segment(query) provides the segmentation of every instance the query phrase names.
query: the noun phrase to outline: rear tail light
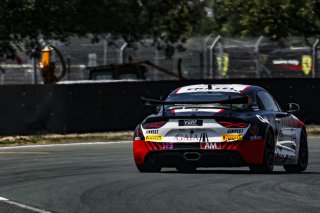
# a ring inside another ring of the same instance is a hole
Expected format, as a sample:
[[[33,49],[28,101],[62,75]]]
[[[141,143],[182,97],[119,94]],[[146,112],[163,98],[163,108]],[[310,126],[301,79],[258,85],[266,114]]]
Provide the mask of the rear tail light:
[[[141,126],[145,129],[156,129],[160,128],[166,124],[168,122],[164,121],[160,121],[162,122],[155,122],[145,123]]]
[[[249,124],[242,122],[238,122],[222,121],[218,121],[219,124],[227,128],[247,128]]]

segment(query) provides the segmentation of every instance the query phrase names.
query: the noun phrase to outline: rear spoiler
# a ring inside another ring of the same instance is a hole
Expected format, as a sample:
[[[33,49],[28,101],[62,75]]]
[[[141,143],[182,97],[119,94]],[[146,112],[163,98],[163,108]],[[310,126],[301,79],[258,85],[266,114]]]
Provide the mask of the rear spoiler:
[[[166,105],[181,104],[191,104],[189,105],[196,104],[212,104],[216,103],[225,104],[252,104],[252,99],[247,96],[229,96],[229,98],[221,100],[203,101],[164,101],[152,99],[144,98],[146,97],[141,97],[142,103],[143,105],[150,106]]]

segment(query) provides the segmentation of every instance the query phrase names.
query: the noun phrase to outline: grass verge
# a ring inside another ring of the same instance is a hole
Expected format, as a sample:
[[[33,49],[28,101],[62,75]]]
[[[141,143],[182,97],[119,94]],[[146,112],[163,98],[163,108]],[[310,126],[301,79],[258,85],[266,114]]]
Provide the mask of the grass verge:
[[[102,142],[113,141],[132,140],[133,136],[133,131],[121,131],[119,132],[93,133],[81,134],[69,134],[65,135],[55,134],[44,135],[22,136],[12,136],[4,137],[0,138],[0,147],[7,146],[13,146],[26,145],[39,144],[37,145],[46,144],[52,144],[80,142]],[[316,125],[307,125],[307,131],[308,135],[320,135],[320,126]]]
[[[308,125],[306,126],[307,132],[307,133],[309,136],[312,135],[320,135],[320,126],[318,125]]]
[[[133,131],[123,131],[119,132],[96,133],[78,134],[69,134],[65,135],[55,134],[43,135],[21,136],[12,136],[4,137],[0,138],[0,146],[17,146],[21,145],[42,144],[57,144],[61,143],[84,142],[89,142],[87,141],[94,142],[115,141],[128,140],[132,140],[133,136]]]

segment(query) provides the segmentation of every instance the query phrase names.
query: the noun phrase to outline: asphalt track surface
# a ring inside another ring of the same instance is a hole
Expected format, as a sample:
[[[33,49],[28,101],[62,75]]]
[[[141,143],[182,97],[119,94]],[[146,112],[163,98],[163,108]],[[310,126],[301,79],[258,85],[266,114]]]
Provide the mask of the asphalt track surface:
[[[276,167],[274,174],[250,174],[248,168],[218,169],[201,170],[191,174],[178,173],[173,169],[167,169],[155,174],[151,173],[147,174],[138,172],[133,162],[132,151],[132,146],[131,142],[121,143],[52,146],[0,149],[0,213],[23,212],[95,212],[153,212],[261,212],[320,212],[320,137],[309,137],[309,143],[310,157],[308,170],[300,174],[287,174],[282,167]],[[10,201],[2,201],[4,198]]]

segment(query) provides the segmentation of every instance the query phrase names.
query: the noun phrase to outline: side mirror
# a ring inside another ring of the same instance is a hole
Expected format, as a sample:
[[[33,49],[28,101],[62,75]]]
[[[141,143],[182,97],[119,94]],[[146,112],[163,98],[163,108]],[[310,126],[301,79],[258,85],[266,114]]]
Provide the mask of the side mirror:
[[[287,107],[288,111],[287,109],[287,113],[294,113],[299,111],[300,110],[300,106],[298,104],[294,103],[289,103]]]

